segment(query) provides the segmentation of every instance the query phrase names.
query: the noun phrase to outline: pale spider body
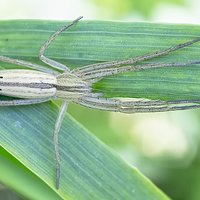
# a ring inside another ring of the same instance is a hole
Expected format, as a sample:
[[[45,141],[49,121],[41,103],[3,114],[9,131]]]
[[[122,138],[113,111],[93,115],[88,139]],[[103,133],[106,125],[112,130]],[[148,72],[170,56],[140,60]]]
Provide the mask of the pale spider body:
[[[88,95],[91,93],[91,88],[89,84],[85,81],[73,74],[69,72],[63,73],[59,75],[55,75],[43,72],[32,70],[20,70],[16,69],[12,70],[0,70],[0,95],[10,96],[14,97],[27,99],[50,98],[56,98],[68,101],[75,101],[78,99]]]
[[[20,70],[14,69],[16,70],[1,70],[0,73],[0,94],[2,95],[28,99],[31,98],[42,98],[51,97],[55,96],[56,92],[56,88],[55,86],[57,82],[56,77],[50,74],[45,73],[43,72],[32,70]]]
[[[44,55],[45,51],[54,39],[63,31],[70,27],[82,17],[79,17],[70,24],[63,27],[51,35],[41,48],[39,54],[39,59],[53,68],[53,70],[40,65],[21,60],[11,58],[0,55],[0,61],[30,68],[33,70],[22,70],[18,69],[14,70],[0,70],[0,94],[2,95],[15,97],[18,99],[8,100],[0,100],[0,106],[9,106],[24,105],[40,103],[55,99],[61,99],[63,103],[62,104],[55,124],[54,135],[54,141],[56,165],[56,188],[59,189],[60,171],[60,162],[58,144],[58,135],[68,103],[72,101],[81,105],[96,109],[110,111],[127,113],[144,112],[157,112],[198,108],[200,107],[200,100],[190,100],[166,101],[146,99],[140,99],[134,98],[130,99],[118,98],[104,98],[102,93],[92,93],[92,84],[107,76],[118,74],[123,72],[145,70],[145,69],[167,67],[183,67],[190,65],[200,64],[200,60],[194,61],[190,61],[183,63],[164,63],[142,64],[137,64],[142,62],[159,56],[163,56],[177,50],[191,45],[199,41],[200,41],[199,37],[187,42],[170,47],[166,49],[126,60],[106,62],[94,64],[71,70],[66,66],[54,60],[48,58]],[[57,70],[63,71],[59,73]]]

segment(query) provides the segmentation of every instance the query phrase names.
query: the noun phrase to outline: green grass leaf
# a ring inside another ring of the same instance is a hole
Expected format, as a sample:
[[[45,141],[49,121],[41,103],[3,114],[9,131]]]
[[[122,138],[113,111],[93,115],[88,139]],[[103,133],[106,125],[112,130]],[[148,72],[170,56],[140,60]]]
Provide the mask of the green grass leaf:
[[[106,61],[125,59],[161,50],[190,40],[199,37],[200,26],[190,25],[181,25],[141,23],[100,22],[92,21],[81,21],[59,36],[53,44],[49,48],[45,54],[49,57],[55,59],[65,64],[71,68],[80,67],[88,64]],[[107,97],[128,97],[145,98],[165,100],[198,100],[200,97],[200,89],[199,85],[200,79],[200,65],[193,66],[169,68],[151,69],[142,71],[125,73],[105,78],[93,86],[95,92],[101,92]],[[12,57],[16,57],[35,62],[38,62],[38,53],[41,46],[53,32],[61,27],[67,22],[31,21],[2,21],[0,32],[0,46],[1,54]],[[185,62],[191,60],[199,60],[200,42],[189,47],[173,52],[168,55],[148,61],[148,63],[157,62]],[[0,63],[1,67],[11,67],[11,64],[4,64]]]
[[[53,132],[54,124],[58,110],[56,106],[52,103],[45,103],[40,105],[12,107],[1,109],[0,117],[1,123],[1,133],[0,138],[1,146],[9,152],[22,163],[31,171],[39,177],[57,193],[64,199],[78,199],[82,200],[87,199],[154,199],[169,199],[161,192],[137,170],[131,167],[97,139],[95,138],[84,128],[68,115],[66,116],[61,129],[59,138],[60,144],[61,168],[61,176],[60,189],[55,191],[55,165],[53,147]],[[5,182],[3,178],[1,181]]]
[[[169,199],[136,169],[131,167],[72,118],[66,114],[60,134],[61,172],[61,190],[55,190],[55,167],[53,147],[53,130],[58,108],[53,102],[37,105],[1,108],[0,117],[0,145],[32,172],[48,185],[47,189],[51,190],[63,199],[77,199],[81,200],[98,199],[142,199]],[[139,23],[99,22],[82,21],[61,35],[48,50],[46,54],[50,57],[64,63],[72,68],[83,66],[87,64],[105,61],[124,59],[163,49],[192,39],[199,36],[200,27],[192,25],[170,25]],[[158,69],[153,69],[140,72],[132,72],[106,78],[94,85],[94,91],[102,91],[106,97],[143,97],[155,99],[199,99],[199,66],[189,66],[184,68]],[[38,53],[41,46],[48,37],[64,23],[44,21],[23,21],[0,21],[0,55],[23,59],[38,63]],[[164,57],[155,59],[148,62],[184,62],[188,60],[198,59],[200,44],[196,44],[191,47],[178,51]],[[10,186],[28,198],[34,198],[31,193],[21,189],[23,184],[17,182],[11,186],[12,178],[6,179],[5,175],[0,177],[0,181]],[[0,67],[8,69],[15,68],[17,66],[1,62]],[[6,162],[2,161],[2,165],[6,166]]]
[[[57,194],[49,187],[36,175],[23,165],[13,156],[6,151],[1,147],[0,150],[0,182],[2,182],[7,186],[18,192],[21,195],[28,198],[29,199],[42,200],[46,199],[53,200],[61,200],[62,198]],[[5,198],[1,196],[1,190],[0,192],[0,199],[5,199]]]

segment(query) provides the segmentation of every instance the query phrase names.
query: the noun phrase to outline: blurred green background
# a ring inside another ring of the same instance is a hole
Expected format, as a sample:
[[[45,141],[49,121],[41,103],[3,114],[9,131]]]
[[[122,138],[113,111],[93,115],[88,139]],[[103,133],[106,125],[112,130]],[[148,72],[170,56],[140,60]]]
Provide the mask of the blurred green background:
[[[114,149],[128,162],[137,167],[160,188],[173,199],[178,200],[199,200],[200,198],[200,137],[200,110],[192,111],[180,111],[167,113],[153,114],[137,114],[129,115],[92,110],[76,105],[70,105],[69,112],[73,116],[94,134],[108,145]],[[82,14],[86,19],[107,20],[134,21],[143,21],[179,23],[200,23],[200,2],[197,0],[165,0],[161,1],[157,0],[76,0],[72,1],[68,0],[57,0],[56,2],[45,0],[41,1],[37,0],[0,0],[0,19],[22,19],[20,18],[66,20],[73,19]],[[4,186],[0,185],[0,200],[10,200],[20,199],[20,197],[12,192]]]

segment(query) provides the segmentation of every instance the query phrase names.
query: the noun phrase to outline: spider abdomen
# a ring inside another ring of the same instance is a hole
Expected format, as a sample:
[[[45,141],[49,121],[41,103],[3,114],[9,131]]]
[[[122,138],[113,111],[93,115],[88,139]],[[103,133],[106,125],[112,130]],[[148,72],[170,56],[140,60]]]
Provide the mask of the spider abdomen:
[[[0,94],[2,95],[15,97],[22,98],[43,98],[48,97],[55,96],[56,90],[55,86],[56,84],[56,77],[50,74],[33,70],[19,70],[15,69],[13,70],[1,70],[0,73]]]

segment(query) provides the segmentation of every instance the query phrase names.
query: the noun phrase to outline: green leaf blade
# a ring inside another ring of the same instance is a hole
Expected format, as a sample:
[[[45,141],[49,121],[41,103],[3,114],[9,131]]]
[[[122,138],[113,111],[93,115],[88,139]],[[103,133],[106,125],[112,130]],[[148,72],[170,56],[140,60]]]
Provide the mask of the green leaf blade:
[[[27,199],[40,200],[48,199],[51,200],[61,200],[62,198],[57,194],[34,174],[24,166],[14,157],[7,152],[1,147],[0,148],[0,182],[12,189],[19,194]],[[1,193],[0,191],[0,198],[2,198]]]
[[[72,68],[80,67],[88,64],[106,61],[119,60],[143,55],[164,49],[193,39],[199,37],[200,27],[199,25],[169,24],[137,23],[105,22],[90,21],[80,21],[70,29],[60,35],[47,50],[46,55],[63,63]],[[199,99],[199,81],[200,65],[175,68],[151,69],[137,72],[131,72],[108,77],[93,85],[94,92],[101,92],[107,97],[114,97],[145,98],[165,100],[195,100]],[[38,62],[38,53],[41,46],[54,31],[59,29],[66,22],[34,21],[23,21],[1,21],[0,44],[1,54],[13,57],[22,58],[34,62]],[[166,63],[173,62],[186,62],[190,60],[199,60],[199,56],[200,42],[189,47],[173,52],[166,56],[149,60],[148,63],[153,63],[162,62]],[[11,67],[11,64],[1,64],[2,67]],[[23,39],[21,36],[23,32]]]
[[[65,117],[59,137],[60,144],[61,168],[61,175],[60,188],[57,192],[55,189],[55,167],[53,147],[53,128],[57,113],[57,107],[50,103],[43,103],[45,104],[24,107],[6,108],[1,110],[0,120],[2,120],[1,131],[0,139],[2,147],[6,149],[29,169],[36,174],[64,199],[78,199],[83,200],[88,199],[138,199],[169,199],[135,169],[129,166],[98,140],[92,136],[79,124],[68,115]],[[20,128],[16,132],[16,125]],[[20,123],[19,121],[20,114]]]
[[[0,145],[4,148],[47,184],[56,193],[63,199],[78,199],[82,200],[97,199],[149,199],[169,199],[147,179],[136,170],[124,162],[109,149],[67,114],[60,133],[61,173],[61,190],[55,190],[55,165],[53,147],[53,130],[58,110],[54,104],[46,103],[42,105],[1,108],[0,116],[1,124]],[[194,25],[181,25],[138,23],[133,23],[82,21],[61,35],[50,47],[46,53],[48,57],[58,60],[72,68],[80,67],[88,64],[106,61],[125,59],[156,51],[199,37],[200,26]],[[152,69],[139,72],[132,72],[105,78],[93,86],[95,92],[101,92],[108,97],[132,97],[168,100],[180,100],[199,99],[199,65],[180,68],[174,68]],[[41,63],[38,58],[38,53],[41,46],[52,33],[66,22],[30,21],[0,21],[0,54],[7,56],[28,60],[32,62]],[[200,43],[173,53],[169,55],[152,60],[147,62],[184,62],[199,59],[199,53]],[[7,63],[0,62],[0,69],[21,68]]]

